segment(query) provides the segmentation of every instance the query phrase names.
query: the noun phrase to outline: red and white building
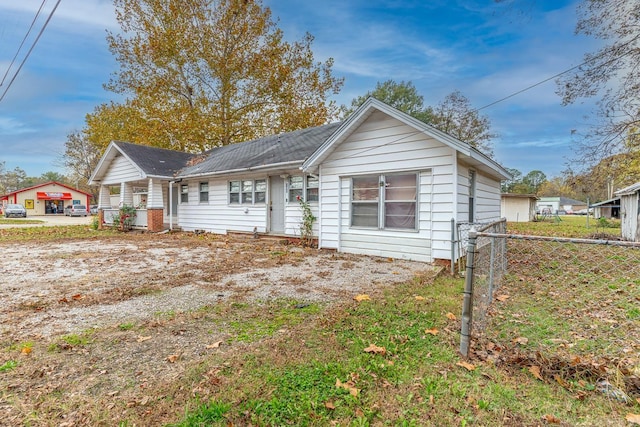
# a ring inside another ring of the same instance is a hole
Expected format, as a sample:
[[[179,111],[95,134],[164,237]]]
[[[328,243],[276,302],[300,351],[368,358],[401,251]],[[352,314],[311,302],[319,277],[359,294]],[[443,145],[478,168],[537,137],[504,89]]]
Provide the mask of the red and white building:
[[[91,194],[58,182],[49,182],[22,189],[0,196],[0,205],[4,208],[8,204],[21,204],[26,208],[28,216],[33,216],[55,214],[63,214],[64,208],[70,205],[84,205],[89,209]]]

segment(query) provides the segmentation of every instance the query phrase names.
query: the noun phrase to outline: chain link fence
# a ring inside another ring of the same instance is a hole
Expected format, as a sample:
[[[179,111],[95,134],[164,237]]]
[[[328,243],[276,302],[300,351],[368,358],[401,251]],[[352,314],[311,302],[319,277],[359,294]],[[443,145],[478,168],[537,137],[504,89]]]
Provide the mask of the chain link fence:
[[[506,233],[506,218],[498,220],[472,222],[456,222],[453,218],[451,221],[452,246],[451,251],[451,274],[454,275],[457,271],[461,275],[465,269],[465,262],[467,251],[469,232],[472,229],[497,233]]]
[[[471,336],[481,335],[487,324],[487,313],[491,313],[491,307],[501,286],[508,285],[513,289],[523,291],[533,305],[539,297],[548,305],[553,307],[557,322],[584,318],[585,329],[583,336],[593,335],[600,325],[613,337],[620,332],[618,339],[621,353],[640,350],[640,243],[606,240],[598,240],[516,235],[495,232],[490,228],[469,232],[466,265],[466,275],[460,351],[464,356],[468,355]],[[530,318],[516,321],[531,322]]]

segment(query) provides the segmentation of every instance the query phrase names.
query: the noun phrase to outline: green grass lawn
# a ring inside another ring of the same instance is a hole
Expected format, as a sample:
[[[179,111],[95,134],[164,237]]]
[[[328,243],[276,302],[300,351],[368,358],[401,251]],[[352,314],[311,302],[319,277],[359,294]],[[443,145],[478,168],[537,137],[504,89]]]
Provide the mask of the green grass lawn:
[[[620,236],[621,232],[620,221],[615,219],[605,220],[596,219],[591,217],[576,215],[564,215],[555,217],[547,218],[544,221],[515,223],[509,222],[507,228],[509,233],[548,236],[564,237],[587,238],[594,235],[603,233],[615,236]]]
[[[597,379],[609,378],[614,387],[624,386],[614,378],[640,374],[640,365],[633,365],[639,348],[634,336],[623,333],[639,326],[637,278],[625,278],[606,271],[606,280],[594,269],[589,276],[567,284],[564,268],[548,269],[542,276],[540,265],[520,269],[500,291],[509,297],[496,304],[486,336],[474,338],[472,358],[466,360],[458,354],[463,279],[444,274],[434,280],[417,278],[405,284],[370,295],[370,300],[349,300],[333,306],[314,304],[297,309],[295,300],[245,304],[238,301],[208,310],[205,321],[228,323],[232,334],[224,351],[206,355],[171,381],[148,391],[149,399],[143,406],[115,400],[113,405],[96,408],[73,402],[63,402],[77,413],[85,414],[87,425],[158,425],[155,420],[171,418],[174,426],[284,426],[533,426],[545,424],[567,426],[628,426],[627,417],[640,413],[639,395],[624,403],[598,390]],[[28,229],[0,230],[0,243],[40,239],[81,239],[112,235],[112,231],[94,231],[88,226],[39,228],[36,235]],[[563,217],[561,222],[518,224],[508,226],[510,232],[585,237],[597,229],[587,229],[585,217]],[[15,345],[3,348],[0,375],[10,376],[23,356]],[[204,322],[202,317],[181,316],[162,318],[163,325],[188,333],[191,322]],[[95,328],[81,348],[89,358],[95,346],[109,346],[106,332]],[[46,419],[34,414],[34,424],[48,425]],[[550,257],[552,252],[542,250],[534,259]],[[614,332],[611,345],[607,345],[607,335]],[[607,234],[620,229],[607,227]]]

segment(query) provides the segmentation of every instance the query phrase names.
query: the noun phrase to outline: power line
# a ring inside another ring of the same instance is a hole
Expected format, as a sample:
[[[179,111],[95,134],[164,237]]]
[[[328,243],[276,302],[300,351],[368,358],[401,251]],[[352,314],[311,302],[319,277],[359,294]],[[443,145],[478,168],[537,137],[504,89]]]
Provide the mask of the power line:
[[[2,79],[0,82],[0,86],[2,86],[17,57],[19,54],[24,44],[35,24],[43,8],[47,1],[48,0],[43,0],[30,26],[20,44],[5,73]]]
[[[529,86],[488,104],[474,110],[476,112],[492,106],[518,95],[529,90],[572,71],[597,60],[608,54],[607,50],[600,53],[600,54],[593,57],[588,60],[545,79]],[[603,65],[614,61],[626,55],[626,51],[612,58],[608,61],[602,64]],[[618,49],[622,48],[635,41],[637,37],[634,38],[619,46]]]
[[[57,0],[57,1],[40,31],[39,32],[36,38],[32,44],[29,50],[23,59],[20,65],[5,89],[3,93],[0,97],[0,102],[3,100],[10,87],[11,87],[17,76],[36,45],[51,19],[53,15],[61,1],[62,0]]]

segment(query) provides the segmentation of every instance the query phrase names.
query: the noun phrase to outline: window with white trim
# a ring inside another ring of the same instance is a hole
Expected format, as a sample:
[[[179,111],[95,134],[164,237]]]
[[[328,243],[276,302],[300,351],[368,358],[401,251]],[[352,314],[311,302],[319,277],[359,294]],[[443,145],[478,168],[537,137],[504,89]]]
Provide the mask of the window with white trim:
[[[352,177],[351,218],[351,226],[356,227],[387,229],[416,230],[418,173],[405,173],[401,174],[375,175]]]
[[[308,202],[317,202],[319,199],[319,182],[318,177],[308,175],[306,176],[291,176],[289,179],[289,202],[296,202],[300,198]]]
[[[266,180],[262,179],[263,180],[255,180],[254,191],[254,203],[265,203],[266,201]]]
[[[266,202],[266,179],[260,179],[258,180],[245,180],[229,181],[229,204],[261,204]]]
[[[188,185],[186,184],[182,184],[180,187],[180,199],[181,203],[188,203]]]
[[[306,178],[306,202],[315,202],[319,201],[319,178],[309,175]]]
[[[209,186],[208,182],[200,182],[199,187],[199,201],[202,202],[208,202],[209,200]]]

